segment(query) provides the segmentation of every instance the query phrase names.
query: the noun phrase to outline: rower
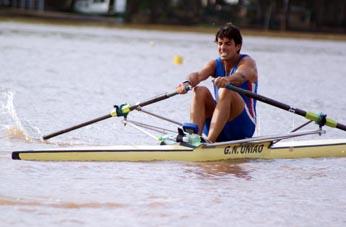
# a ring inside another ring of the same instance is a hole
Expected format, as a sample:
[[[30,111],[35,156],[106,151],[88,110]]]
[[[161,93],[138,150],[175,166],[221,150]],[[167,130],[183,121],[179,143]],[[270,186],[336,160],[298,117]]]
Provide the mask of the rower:
[[[202,135],[202,132],[207,135],[207,140],[213,142],[217,142],[249,138],[253,136],[256,126],[256,100],[226,88],[226,85],[230,83],[234,85],[252,92],[257,92],[258,78],[256,64],[254,60],[248,55],[240,53],[242,45],[242,37],[238,28],[231,23],[228,23],[217,31],[215,38],[219,57],[208,62],[200,71],[188,74],[187,81],[177,86],[176,91],[181,94],[187,93],[184,87],[188,84],[193,87],[193,96],[190,114],[191,121],[197,125],[199,129],[198,134]],[[209,78],[213,77],[214,93],[214,98],[208,88],[199,85],[200,82]]]

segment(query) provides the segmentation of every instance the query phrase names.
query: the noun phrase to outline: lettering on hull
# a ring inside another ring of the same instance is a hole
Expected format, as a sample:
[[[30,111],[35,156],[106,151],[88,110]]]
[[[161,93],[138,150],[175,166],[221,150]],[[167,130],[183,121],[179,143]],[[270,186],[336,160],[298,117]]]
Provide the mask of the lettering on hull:
[[[224,149],[224,153],[225,155],[238,154],[245,154],[260,153],[263,151],[264,145],[265,144],[241,144],[243,145],[226,146]]]

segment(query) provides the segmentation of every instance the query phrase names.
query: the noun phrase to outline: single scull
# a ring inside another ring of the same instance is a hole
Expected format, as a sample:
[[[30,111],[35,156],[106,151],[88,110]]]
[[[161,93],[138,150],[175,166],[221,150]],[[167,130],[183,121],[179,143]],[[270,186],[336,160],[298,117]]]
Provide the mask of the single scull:
[[[337,157],[346,157],[346,139],[313,140],[297,141],[282,141],[282,140],[315,134],[321,135],[326,132],[321,128],[325,125],[346,131],[346,126],[332,119],[328,118],[323,114],[317,114],[292,107],[277,101],[239,88],[228,84],[227,88],[266,103],[304,117],[318,124],[319,130],[301,132],[297,130],[306,125],[305,124],[289,133],[280,135],[255,137],[241,140],[213,143],[202,142],[201,138],[190,131],[179,129],[178,136],[170,137],[158,137],[152,136],[160,141],[162,145],[143,145],[80,147],[29,150],[12,152],[12,159],[21,160],[46,161],[155,161],[153,160],[162,161],[170,160],[179,161],[210,161],[242,159],[314,158]],[[178,122],[144,111],[141,107],[172,97],[178,93],[174,92],[158,96],[146,101],[131,106],[127,104],[116,106],[114,110],[109,114],[80,124],[66,129],[55,132],[43,137],[46,140],[56,136],[111,117],[119,116],[123,116],[127,124],[132,124],[133,122],[126,120],[128,113],[133,110],[138,110],[182,126]],[[159,127],[146,125],[142,123],[136,123],[135,128],[145,128],[156,131],[160,129]],[[147,131],[143,131],[150,135]]]
[[[261,137],[244,140],[200,145],[196,147],[187,146],[183,144],[142,146],[143,145],[123,146],[109,146],[87,147],[76,147],[26,151],[17,151],[12,153],[12,158],[16,159],[38,161],[164,161],[168,160],[179,161],[213,161],[239,159],[278,159],[313,158],[340,157],[346,157],[346,139],[298,141],[294,141],[274,143],[277,139],[290,138],[297,136],[301,136],[305,133],[289,133],[291,134],[270,137],[266,138]],[[319,130],[306,133],[308,134],[319,133]]]

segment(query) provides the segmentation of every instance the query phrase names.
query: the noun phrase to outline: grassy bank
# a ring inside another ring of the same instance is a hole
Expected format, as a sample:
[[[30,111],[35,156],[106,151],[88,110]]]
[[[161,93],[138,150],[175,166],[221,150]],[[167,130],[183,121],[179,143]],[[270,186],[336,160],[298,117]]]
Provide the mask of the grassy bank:
[[[24,23],[49,24],[73,26],[88,26],[109,27],[129,29],[150,30],[184,32],[190,32],[212,34],[216,33],[217,27],[199,26],[188,26],[166,25],[140,24],[125,24],[117,22],[112,18],[107,17],[87,16],[66,13],[48,12],[34,12],[22,11],[0,10],[0,21],[11,21]],[[333,34],[319,33],[297,32],[268,31],[251,29],[240,29],[245,36],[260,36],[265,37],[288,38],[300,39],[321,40],[329,40],[346,41],[346,34]]]

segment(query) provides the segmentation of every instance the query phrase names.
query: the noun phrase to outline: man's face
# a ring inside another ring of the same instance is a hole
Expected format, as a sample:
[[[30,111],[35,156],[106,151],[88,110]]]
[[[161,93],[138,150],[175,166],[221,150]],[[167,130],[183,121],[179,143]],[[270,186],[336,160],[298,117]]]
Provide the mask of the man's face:
[[[218,51],[220,56],[222,60],[226,60],[234,58],[238,53],[238,52],[240,49],[241,45],[239,44],[235,44],[234,40],[232,38],[231,40],[227,38],[218,38],[217,44],[218,46]]]

